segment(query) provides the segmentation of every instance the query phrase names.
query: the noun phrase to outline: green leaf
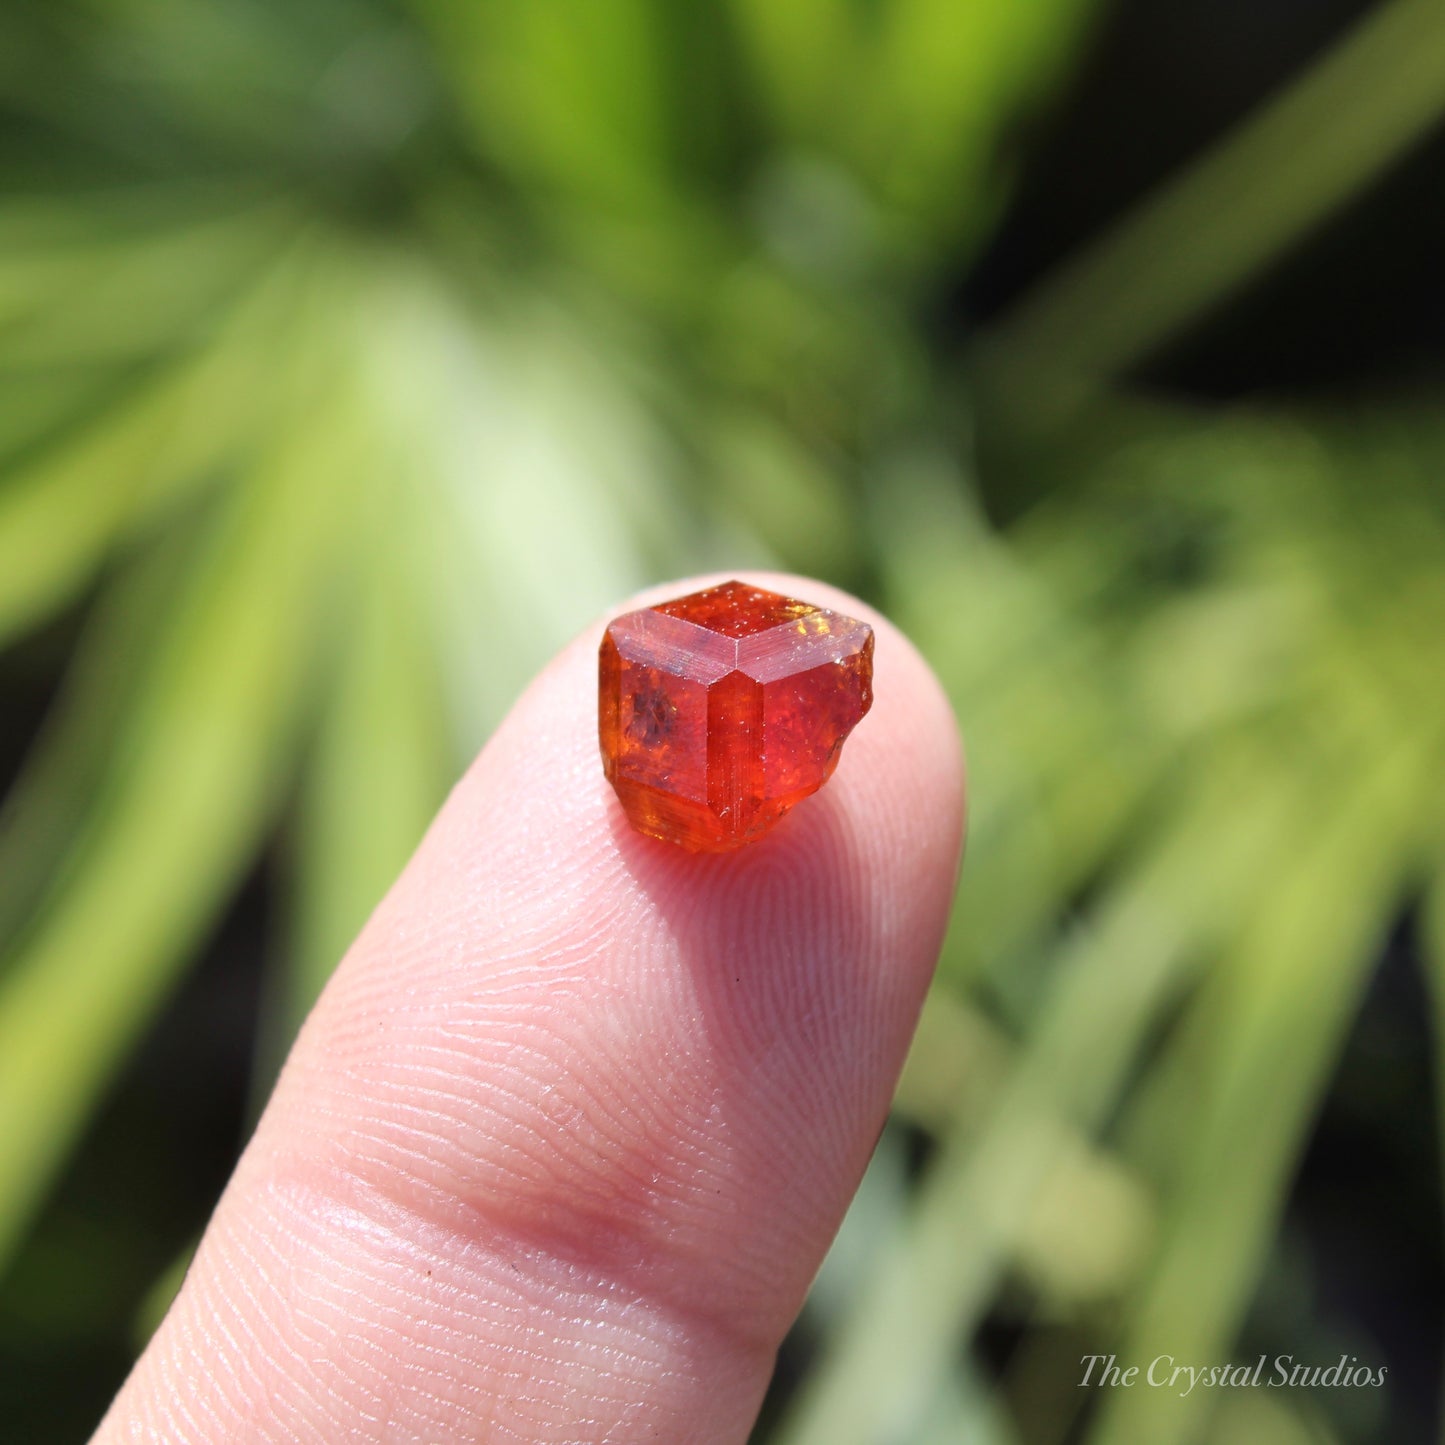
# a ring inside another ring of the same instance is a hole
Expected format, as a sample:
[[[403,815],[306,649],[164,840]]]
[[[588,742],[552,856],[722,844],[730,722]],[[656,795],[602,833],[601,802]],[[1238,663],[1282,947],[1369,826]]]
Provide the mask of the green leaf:
[[[685,526],[689,515],[667,486],[672,457],[657,425],[599,358],[600,341],[569,313],[522,291],[512,305],[475,319],[425,272],[403,267],[373,278],[360,312],[372,413],[396,476],[416,491],[414,520],[395,541],[430,608],[454,733],[466,753],[478,748],[539,667],[585,624],[644,583],[646,548],[669,571],[689,559]]]
[[[135,1356],[139,1355],[170,1308],[183,1283],[199,1242],[194,1238],[174,1257],[172,1261],[154,1281],[136,1309],[131,1329],[131,1340]]]
[[[777,129],[790,140],[816,147],[835,138],[864,80],[866,29],[860,18],[860,7],[847,0],[798,0],[786,5],[767,0],[731,0],[731,10]]]
[[[1437,835],[1431,842],[1430,871],[1426,879],[1421,920],[1421,939],[1426,982],[1432,1011],[1436,1125],[1441,1174],[1445,1180],[1445,835]]]
[[[93,1104],[254,854],[288,769],[296,709],[312,654],[318,590],[326,586],[331,517],[351,455],[350,439],[313,410],[302,428],[284,433],[237,495],[177,600],[146,669],[147,676],[119,727],[108,771],[50,905],[5,962],[0,987],[0,1258],[12,1249]],[[309,397],[297,391],[298,411]]]
[[[279,308],[294,305],[291,268],[281,266],[230,315],[214,341],[195,358],[114,401],[74,434],[65,432],[19,459],[0,487],[0,645],[67,603],[89,581],[111,547],[186,493],[212,479],[215,470],[248,443],[259,418],[279,391],[273,355]]]
[[[875,8],[839,0],[804,0],[790,4],[732,0],[738,26],[777,128],[791,145],[815,154],[826,153],[847,164],[881,205],[882,225],[931,244],[956,238],[961,226],[976,234],[994,208],[1001,178],[995,171],[999,136],[1056,79],[1078,42],[1096,0],[1039,0],[1029,5],[998,5],[985,0],[899,0]]]
[[[1077,1308],[1079,1302],[1117,1293],[1136,1271],[1152,1228],[1152,1206],[1132,1169],[1097,1146],[1067,1118],[1067,1105],[1045,1124],[1057,1142],[1054,1160],[1020,1226],[1015,1243],[1017,1262],[1048,1308]],[[985,1016],[938,983],[930,992],[894,1100],[895,1113],[938,1136],[953,1138],[955,1148],[965,1135],[975,1137],[985,1127],[1018,1063],[1018,1050]]]
[[[951,234],[960,218],[979,224],[1000,178],[995,172],[1000,132],[1057,77],[1075,49],[1098,0],[1035,0],[1028,4],[997,4],[990,0],[896,0],[881,10],[880,34],[857,112],[865,129],[860,139],[868,172],[876,178],[880,192],[895,210],[919,216]]]
[[[558,0],[542,7],[523,0],[500,0],[484,6],[459,6],[440,0],[417,0],[417,7],[436,35],[438,60],[450,70],[453,91],[485,151],[513,171],[575,196],[649,210],[671,206],[673,197],[667,185],[670,122],[658,0],[614,0],[602,9],[584,0]]]
[[[791,1445],[911,1439],[960,1341],[983,1314],[1062,1141],[1061,1120],[1090,1129],[1111,1109],[1155,1021],[1228,926],[1267,885],[1262,869],[1297,831],[1314,803],[1313,780],[1280,768],[1274,745],[1241,746],[1196,781],[1187,799],[1131,877],[1117,887],[1094,926],[1081,934],[1057,959],[1056,983],[1015,1071],[981,1135],[950,1137],[923,1188],[909,1229],[860,1295],[799,1399],[783,1438]]]
[[[1055,922],[1060,900],[1086,881],[1112,849],[1172,750],[1173,739],[1143,729],[1121,654],[1095,621],[1095,597],[1113,560],[1113,534],[1080,516],[1060,517],[1055,525],[1090,548],[1090,566],[1068,574],[1045,537],[1014,547],[989,529],[964,503],[964,481],[944,457],[913,456],[887,466],[878,485],[870,530],[886,583],[888,609],[938,671],[964,724],[970,763],[970,854],[944,956],[944,970],[954,980],[995,973],[1018,980],[1018,954],[1038,949]]]
[[[190,372],[166,377],[142,397],[126,401],[73,436],[66,436],[8,479],[0,493],[0,644],[66,603],[87,582],[112,544],[159,484],[178,486],[206,476],[183,440],[175,453],[177,465],[166,466],[166,448],[177,446],[179,432],[187,428],[197,377]]]
[[[1040,379],[1066,387],[1054,404],[1073,406],[1101,380],[1124,372],[1254,278],[1325,218],[1355,196],[1429,129],[1445,109],[1445,12],[1436,0],[1393,0],[1375,9],[1304,75],[1097,243],[1044,281],[999,327],[989,347],[990,382],[1011,405],[1027,406],[1034,430],[1041,424]]]
[[[0,806],[0,953],[13,941],[20,924],[42,904],[66,850],[71,846],[106,775],[117,731],[144,681],[143,661],[174,607],[189,559],[208,518],[198,517],[170,531],[144,551],[100,594],[71,657],[64,684],[17,781]]]
[[[287,1045],[334,967],[410,856],[455,776],[459,751],[449,729],[430,618],[398,539],[409,519],[395,517],[403,498],[381,487],[372,514],[364,521],[345,590],[337,657],[324,678],[325,697],[318,733],[309,752],[296,829],[295,922],[279,1033]]]
[[[1199,1005],[1208,1011],[1207,1055],[1196,1106],[1175,1119],[1186,1153],[1166,1216],[1160,1253],[1131,1318],[1123,1358],[1153,1358],[1164,1340],[1176,1358],[1199,1364],[1224,1362],[1274,1235],[1278,1214],[1316,1104],[1347,1030],[1419,843],[1419,798],[1433,776],[1438,751],[1416,746],[1369,760],[1359,781],[1337,785],[1328,820],[1289,866],[1209,981]],[[1164,1445],[1192,1438],[1210,1397],[1146,1390],[1110,1392],[1090,1440],[1097,1445],[1120,1445],[1144,1439]]]
[[[277,253],[295,221],[286,208],[276,204],[237,207],[234,201],[221,215],[205,213],[162,226],[153,222],[138,234],[72,233],[75,216],[59,210],[46,226],[44,214],[22,227],[12,215],[9,228],[0,228],[0,368],[72,366],[149,356],[203,341],[226,311],[253,283]]]

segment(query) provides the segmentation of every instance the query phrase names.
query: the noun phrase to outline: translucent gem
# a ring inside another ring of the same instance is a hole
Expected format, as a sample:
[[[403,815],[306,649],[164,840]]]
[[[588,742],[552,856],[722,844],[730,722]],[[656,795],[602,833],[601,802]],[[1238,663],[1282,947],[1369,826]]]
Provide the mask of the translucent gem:
[[[820,788],[834,770],[844,739],[870,707],[874,638],[867,623],[733,580],[691,595],[616,618],[606,629],[599,656],[599,735],[604,768],[634,828],[693,850],[726,850],[759,837],[795,804]]]

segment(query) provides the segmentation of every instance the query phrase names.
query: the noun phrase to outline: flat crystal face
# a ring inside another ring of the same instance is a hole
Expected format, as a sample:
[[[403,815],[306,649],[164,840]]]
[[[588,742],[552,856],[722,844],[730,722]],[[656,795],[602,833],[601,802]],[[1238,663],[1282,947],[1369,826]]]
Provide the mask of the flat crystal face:
[[[688,799],[703,801],[707,798],[707,684],[642,659],[627,656],[609,639],[603,651],[602,684],[609,698],[611,715],[603,724],[602,745],[610,777]]]
[[[811,605],[736,581],[730,581],[649,610],[673,617],[683,618],[725,637],[740,638],[768,630],[819,610]]]
[[[616,618],[606,630],[599,657],[599,736],[605,769],[632,824],[645,833],[696,850],[724,850],[759,837],[798,802],[819,788],[834,770],[844,739],[871,706],[873,633],[866,623],[740,582],[731,582]]]

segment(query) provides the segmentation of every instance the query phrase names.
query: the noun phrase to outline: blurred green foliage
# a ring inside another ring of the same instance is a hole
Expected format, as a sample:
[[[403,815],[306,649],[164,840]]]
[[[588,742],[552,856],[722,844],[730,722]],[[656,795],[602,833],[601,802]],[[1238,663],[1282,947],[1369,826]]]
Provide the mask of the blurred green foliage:
[[[1225,1360],[1268,1264],[1284,1195],[1386,930],[1422,891],[1433,966],[1445,986],[1445,883],[1436,799],[1445,665],[1445,430],[1433,405],[1388,398],[1347,418],[1240,405],[1206,412],[1137,395],[1127,375],[1356,193],[1445,109],[1445,17],[1436,0],[1392,0],[1244,126],[976,340],[962,365],[921,324],[924,308],[985,240],[1010,189],[1003,142],[1066,74],[1096,15],[1086,0],[715,0],[708,4],[510,0],[17,0],[0,23],[0,644],[64,615],[80,619],[62,692],[0,814],[0,1257],[14,1256],[106,1089],[280,825],[294,872],[257,1063],[260,1082],[457,773],[532,671],[566,636],[645,581],[703,568],[774,564],[822,574],[871,596],[910,630],[948,684],[970,740],[971,846],[955,927],[897,1106],[938,1148],[915,1190],[889,1135],[802,1324],[821,1353],[767,1436],[790,1445],[1061,1440],[1081,1408],[1076,1353],[1040,1366],[1058,1404],[1048,1425],[1023,1424],[962,1348],[1011,1291],[1100,1351]],[[1339,1439],[1328,1409],[1291,1395],[1227,1400],[1120,1391],[1088,1420],[1089,1443]],[[980,480],[1021,474],[1044,501],[1001,530],[979,508]]]

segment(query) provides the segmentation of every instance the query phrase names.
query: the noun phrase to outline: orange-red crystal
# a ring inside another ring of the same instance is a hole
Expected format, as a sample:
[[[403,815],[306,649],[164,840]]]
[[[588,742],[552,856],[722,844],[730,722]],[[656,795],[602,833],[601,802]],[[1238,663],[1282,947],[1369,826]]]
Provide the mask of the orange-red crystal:
[[[634,828],[693,850],[725,850],[759,837],[795,804],[822,786],[836,765],[843,741],[870,707],[874,634],[865,622],[732,580],[691,595],[616,618],[605,631],[599,658],[599,736],[605,770]]]

